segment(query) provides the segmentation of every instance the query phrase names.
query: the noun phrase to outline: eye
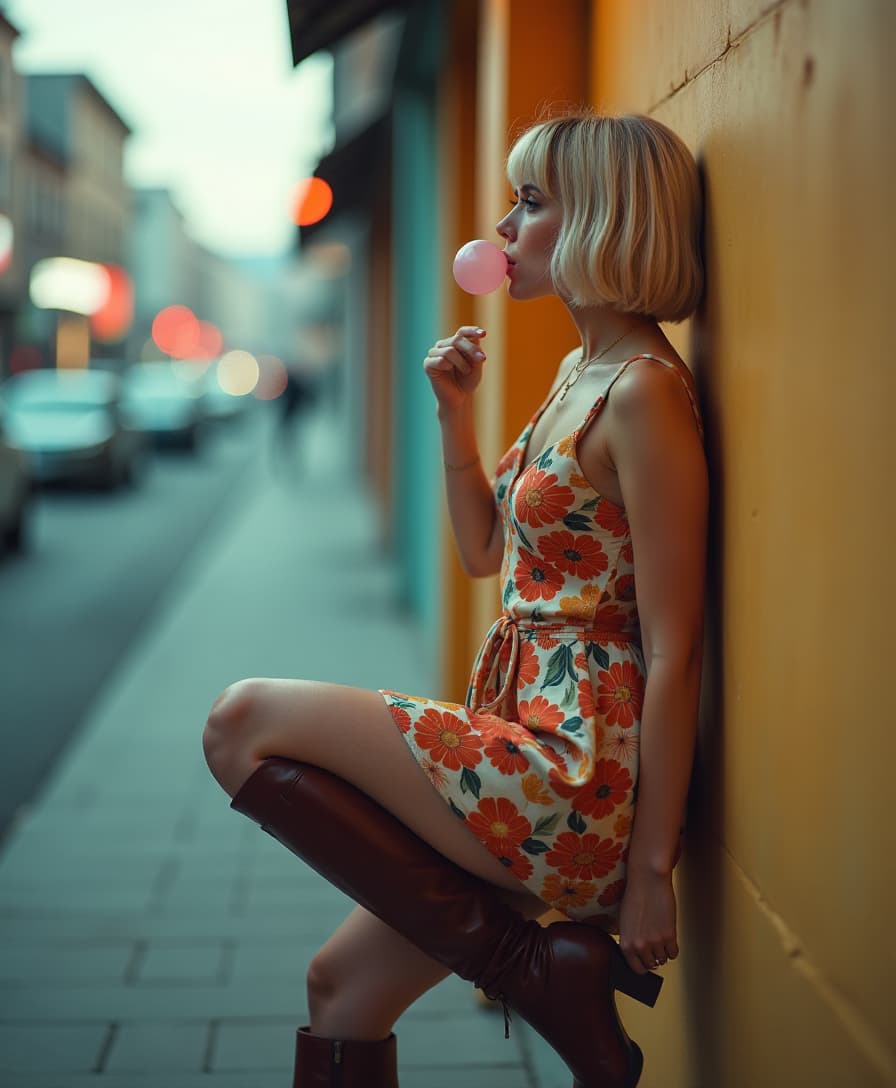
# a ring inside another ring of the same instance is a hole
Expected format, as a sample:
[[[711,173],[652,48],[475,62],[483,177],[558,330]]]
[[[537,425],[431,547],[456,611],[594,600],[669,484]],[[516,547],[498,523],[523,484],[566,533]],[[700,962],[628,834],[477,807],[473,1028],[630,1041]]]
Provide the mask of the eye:
[[[518,203],[526,204],[530,211],[539,207],[539,204],[530,198],[520,198],[519,201],[515,198],[510,198],[509,202],[512,207],[516,207]]]

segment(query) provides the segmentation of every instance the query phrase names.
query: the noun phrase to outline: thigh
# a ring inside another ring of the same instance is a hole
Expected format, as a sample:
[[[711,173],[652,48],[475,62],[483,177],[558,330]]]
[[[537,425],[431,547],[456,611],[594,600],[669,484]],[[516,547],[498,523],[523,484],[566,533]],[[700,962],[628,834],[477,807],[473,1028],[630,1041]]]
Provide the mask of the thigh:
[[[308,762],[345,779],[380,804],[434,848],[466,870],[501,887],[531,898],[536,903],[541,903],[479,841],[460,818],[456,817],[417,764],[379,692],[311,681],[272,679],[248,682],[256,686],[241,726],[243,763],[240,779],[244,780],[263,759],[274,756]]]

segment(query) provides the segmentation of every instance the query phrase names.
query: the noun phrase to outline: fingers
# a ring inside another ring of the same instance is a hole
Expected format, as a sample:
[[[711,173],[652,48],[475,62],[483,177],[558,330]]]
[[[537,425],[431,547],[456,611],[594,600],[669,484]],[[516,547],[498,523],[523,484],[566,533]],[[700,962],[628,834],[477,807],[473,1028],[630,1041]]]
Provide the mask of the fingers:
[[[673,938],[665,942],[660,941],[638,942],[628,947],[621,947],[627,962],[636,973],[643,974],[663,966],[670,960],[677,958],[679,951],[676,940]]]
[[[447,372],[455,370],[462,375],[468,375],[485,360],[485,354],[479,346],[479,338],[485,334],[481,328],[470,326],[463,326],[452,337],[438,341],[429,351],[424,361],[424,369],[428,371]]]

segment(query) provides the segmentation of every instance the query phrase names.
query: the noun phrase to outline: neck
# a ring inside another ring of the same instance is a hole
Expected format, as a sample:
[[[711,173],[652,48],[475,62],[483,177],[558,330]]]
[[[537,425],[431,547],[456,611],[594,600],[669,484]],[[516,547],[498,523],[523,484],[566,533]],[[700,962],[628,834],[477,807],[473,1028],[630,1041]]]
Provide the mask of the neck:
[[[657,332],[657,323],[649,318],[600,307],[581,309],[568,308],[582,340],[583,359],[591,359],[605,349],[618,337],[625,335],[600,362],[611,362],[617,359],[619,353],[631,352],[632,344],[646,335],[655,336]]]

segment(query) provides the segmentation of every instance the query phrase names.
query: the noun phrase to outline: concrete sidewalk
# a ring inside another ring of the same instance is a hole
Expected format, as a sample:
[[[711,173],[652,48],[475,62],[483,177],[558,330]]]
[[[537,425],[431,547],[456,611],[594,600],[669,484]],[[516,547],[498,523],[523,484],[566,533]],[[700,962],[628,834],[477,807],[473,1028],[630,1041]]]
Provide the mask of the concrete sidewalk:
[[[232,811],[204,764],[199,737],[210,703],[227,683],[247,675],[302,676],[366,687],[430,691],[413,625],[396,610],[392,571],[376,545],[374,510],[327,451],[328,421],[318,419],[304,480],[273,479],[262,451],[235,485],[231,505],[160,604],[155,620],[131,651],[31,808],[20,816],[0,859],[0,1082],[7,1088],[73,1088],[102,1081],[109,1088],[197,1088],[215,1082],[245,1088],[288,1088],[295,1027],[307,1021],[303,976],[312,953],[351,909],[351,903],[262,832]],[[470,985],[452,977],[418,1002],[397,1025],[402,1088],[568,1088],[571,1077],[543,1043],[516,1018],[506,1042],[500,1011],[478,1009]]]

